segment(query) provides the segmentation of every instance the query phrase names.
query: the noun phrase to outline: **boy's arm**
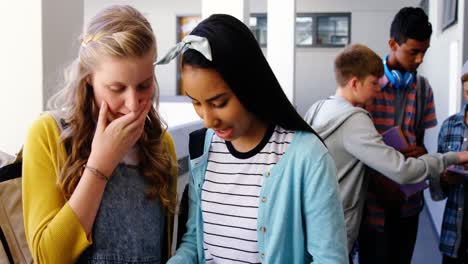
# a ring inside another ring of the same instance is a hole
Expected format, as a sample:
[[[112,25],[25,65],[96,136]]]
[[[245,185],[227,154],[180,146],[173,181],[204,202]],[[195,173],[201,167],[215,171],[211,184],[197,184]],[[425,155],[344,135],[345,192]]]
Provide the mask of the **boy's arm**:
[[[457,157],[456,153],[451,152],[444,154],[427,154],[417,158],[405,158],[402,153],[384,143],[381,136],[376,130],[372,121],[368,115],[358,113],[349,118],[342,126],[343,143],[345,148],[348,152],[368,166],[381,173],[392,180],[400,184],[417,183],[425,180],[429,177],[430,179],[437,177],[445,170],[446,166],[457,163]]]
[[[411,157],[416,158],[417,158],[428,153],[426,148],[423,146],[410,146],[410,147],[400,150],[401,153],[407,158]]]

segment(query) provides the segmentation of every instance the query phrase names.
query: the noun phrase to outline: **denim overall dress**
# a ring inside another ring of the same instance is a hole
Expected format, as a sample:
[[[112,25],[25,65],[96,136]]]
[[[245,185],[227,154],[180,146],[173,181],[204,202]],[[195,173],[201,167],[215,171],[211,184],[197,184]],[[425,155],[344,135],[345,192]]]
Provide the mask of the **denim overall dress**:
[[[140,174],[137,166],[121,164],[119,164],[115,170],[107,185],[93,226],[92,235],[93,244],[83,252],[77,263],[91,263],[96,264],[119,263],[160,263],[161,259],[165,217],[158,198],[150,200],[145,198],[145,192],[149,186],[147,180]]]

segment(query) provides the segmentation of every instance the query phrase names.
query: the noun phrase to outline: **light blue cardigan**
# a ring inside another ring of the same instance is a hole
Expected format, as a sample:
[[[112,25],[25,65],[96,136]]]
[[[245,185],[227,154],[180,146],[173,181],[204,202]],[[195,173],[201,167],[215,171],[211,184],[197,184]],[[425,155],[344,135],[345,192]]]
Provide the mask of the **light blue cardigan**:
[[[257,226],[258,238],[258,246],[262,263],[312,263],[340,264],[348,263],[344,217],[338,190],[335,165],[326,148],[313,133],[297,132],[294,137],[286,152],[281,159],[269,172],[265,172],[263,185],[259,196],[267,200],[259,199],[259,206]],[[208,152],[213,134],[213,130],[208,129],[206,135],[203,155],[191,161],[191,177],[189,181],[189,218],[187,224],[187,231],[182,239],[182,243],[174,256],[167,263],[173,264],[200,263],[205,263],[203,244],[203,223],[200,200],[201,196],[201,190],[204,180],[208,157]]]

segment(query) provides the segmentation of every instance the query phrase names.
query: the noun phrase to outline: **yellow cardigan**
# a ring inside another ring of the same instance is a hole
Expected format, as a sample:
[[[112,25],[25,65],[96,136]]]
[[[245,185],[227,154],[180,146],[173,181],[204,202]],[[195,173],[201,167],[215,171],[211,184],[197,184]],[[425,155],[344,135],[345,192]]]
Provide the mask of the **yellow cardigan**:
[[[60,143],[59,130],[54,118],[49,114],[44,114],[37,120],[33,124],[29,130],[23,150],[23,180],[22,184],[23,198],[23,207],[25,230],[27,241],[35,263],[74,263],[85,249],[92,244],[92,238],[86,236],[85,232],[57,184],[57,174],[58,162],[64,162],[66,155],[64,145]],[[167,212],[165,246],[168,251],[161,254],[170,256],[172,243],[173,215]],[[176,165],[176,156],[174,144],[170,134],[166,133],[163,141]],[[176,193],[177,183],[177,165],[172,168],[173,182],[172,190]]]

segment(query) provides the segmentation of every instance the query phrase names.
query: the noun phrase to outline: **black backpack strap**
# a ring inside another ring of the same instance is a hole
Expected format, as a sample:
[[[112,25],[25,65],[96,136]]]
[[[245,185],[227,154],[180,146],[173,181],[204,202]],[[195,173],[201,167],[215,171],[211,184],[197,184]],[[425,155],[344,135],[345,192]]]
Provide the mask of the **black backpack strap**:
[[[182,236],[187,232],[186,224],[188,220],[189,208],[189,184],[187,184],[184,189],[181,200],[179,210],[178,220],[176,248],[180,248],[179,247],[182,241]],[[207,129],[205,128],[193,131],[189,135],[189,151],[190,159],[192,160],[199,157],[203,155],[205,139]]]
[[[416,97],[416,115],[415,124],[416,142],[418,146],[423,146],[424,142],[425,129],[424,124],[424,114],[426,109],[427,89],[427,82],[425,78],[417,74]]]
[[[61,132],[67,128],[68,127],[68,123],[65,120],[63,116],[64,116],[64,112],[61,110],[49,110],[51,111],[47,111],[54,119],[58,127],[60,132]]]
[[[16,163],[9,164],[1,168],[0,169],[0,182],[2,182],[13,179],[18,178],[22,176],[22,163],[20,162],[14,162]]]
[[[18,153],[17,152],[16,158],[13,162],[13,163],[6,165],[0,168],[0,182],[6,181],[8,180],[17,178],[22,177],[22,158],[23,160],[22,153],[23,149],[21,146],[21,148]],[[63,113],[62,111],[58,110],[54,110],[52,111],[48,111],[48,112],[54,119],[59,129],[59,132],[62,132],[68,125],[62,117]]]
[[[201,128],[203,129],[196,130],[190,133],[189,138],[189,151],[190,159],[192,160],[199,157],[203,155],[205,141],[205,137],[207,129],[205,128]]]
[[[177,232],[176,249],[178,249],[182,241],[182,236],[186,233],[187,229],[186,224],[188,220],[189,208],[189,184],[186,184],[182,195],[180,204],[179,208],[178,221],[177,228]]]

